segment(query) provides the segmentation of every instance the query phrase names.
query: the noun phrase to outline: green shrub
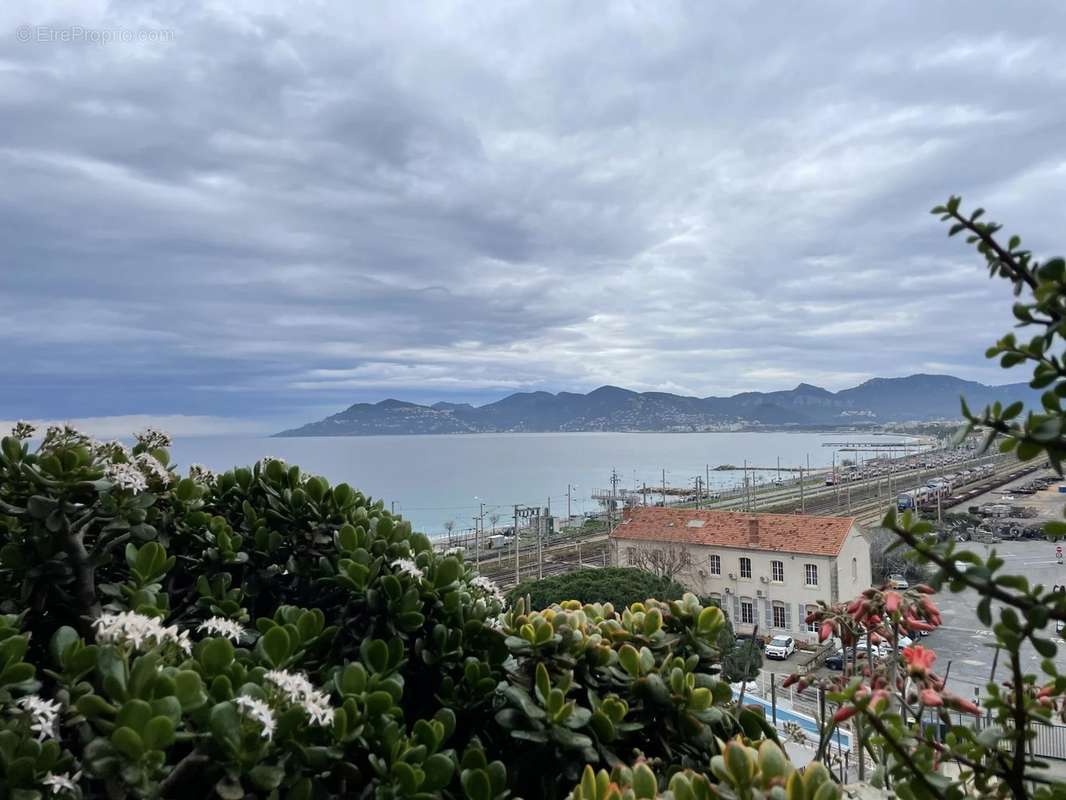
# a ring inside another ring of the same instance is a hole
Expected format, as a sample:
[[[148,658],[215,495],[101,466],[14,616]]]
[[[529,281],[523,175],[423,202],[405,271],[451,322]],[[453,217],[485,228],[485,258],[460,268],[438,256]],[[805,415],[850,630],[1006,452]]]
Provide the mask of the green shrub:
[[[580,782],[572,791],[570,800],[708,800],[715,798],[745,798],[752,800],[775,798],[782,800],[835,800],[842,796],[841,788],[835,784],[827,768],[821,762],[812,762],[803,771],[796,771],[781,748],[775,741],[764,740],[756,750],[739,740],[727,742],[722,754],[714,757],[710,768],[711,777],[689,770],[675,772],[666,780],[659,778],[647,763],[639,763],[632,768],[620,766],[609,772],[586,767]]]
[[[427,539],[377,501],[271,458],[215,476],[197,467],[181,478],[171,468],[166,436],[146,431],[131,451],[115,443],[100,446],[72,429],[51,429],[31,452],[28,425],[0,442],[0,715],[0,799],[27,800],[44,797],[281,797],[454,798],[563,797],[588,766],[609,769],[645,755],[669,774],[686,768],[708,775],[724,741],[760,741],[774,733],[759,713],[734,708],[729,687],[717,677],[723,614],[688,595],[619,607],[570,601],[534,612],[519,602],[506,612],[498,590],[456,557],[435,554]]]
[[[526,580],[510,590],[507,595],[509,601],[528,597],[531,608],[542,608],[567,600],[577,600],[583,603],[610,603],[619,609],[652,597],[662,600],[679,600],[687,590],[676,581],[632,567],[612,567],[583,569],[538,580]]]

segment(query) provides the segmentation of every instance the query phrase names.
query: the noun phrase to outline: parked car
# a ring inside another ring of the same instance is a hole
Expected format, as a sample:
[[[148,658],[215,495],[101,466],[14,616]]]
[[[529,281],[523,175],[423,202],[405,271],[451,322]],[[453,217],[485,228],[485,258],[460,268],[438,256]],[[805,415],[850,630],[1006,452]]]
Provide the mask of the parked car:
[[[881,658],[884,652],[890,652],[890,647],[886,642],[881,642],[876,644],[871,643],[869,647],[869,652],[873,659],[877,659]],[[860,657],[865,658],[867,654],[867,640],[864,635],[856,642],[856,650]]]
[[[903,648],[911,646],[913,644],[913,640],[909,637],[905,635],[901,635],[897,643],[897,650],[901,652]],[[892,651],[891,642],[885,641],[880,644],[880,653],[882,657],[888,657]]]
[[[901,590],[905,590],[909,588],[909,583],[902,574],[895,574],[889,575],[888,582],[894,589]]]
[[[826,657],[824,664],[826,668],[839,671],[842,671],[845,661],[845,652],[842,648],[838,650]]]
[[[765,652],[766,658],[785,660],[794,653],[796,649],[794,640],[788,636],[775,636],[766,647]]]

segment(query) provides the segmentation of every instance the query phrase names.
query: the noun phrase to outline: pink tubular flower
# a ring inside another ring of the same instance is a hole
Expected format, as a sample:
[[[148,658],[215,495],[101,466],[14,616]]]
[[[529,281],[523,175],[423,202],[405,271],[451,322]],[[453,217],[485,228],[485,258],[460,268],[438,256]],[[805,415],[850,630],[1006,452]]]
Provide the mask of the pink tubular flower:
[[[961,712],[976,715],[980,715],[980,711],[979,707],[970,701],[955,695],[946,695],[944,698],[945,703],[950,707]]]
[[[935,630],[937,626],[920,620],[912,619],[907,619],[904,624],[906,628],[913,632],[916,631],[920,632],[923,631],[929,632]]]
[[[868,608],[867,603],[863,598],[858,598],[850,604],[847,609],[847,613],[854,619],[857,621],[862,619],[866,615]]]
[[[858,713],[858,709],[853,706],[843,706],[837,710],[833,718],[834,722],[839,723],[846,721]]]
[[[907,664],[909,674],[913,676],[924,676],[931,670],[937,658],[935,652],[921,645],[911,645],[903,648],[902,654],[904,662]]]
[[[800,675],[797,673],[793,673],[785,678],[781,685],[782,688],[787,688],[797,683],[800,679]]]
[[[901,595],[895,591],[889,591],[884,593],[884,601],[885,611],[890,614],[892,614],[898,611],[900,607],[902,599]]]
[[[819,637],[820,641],[826,641],[829,637],[833,635],[834,629],[834,625],[831,621],[827,621],[823,622],[820,629]]]
[[[927,688],[921,691],[919,696],[921,701],[925,706],[934,707],[939,707],[944,705],[944,699],[935,690]]]

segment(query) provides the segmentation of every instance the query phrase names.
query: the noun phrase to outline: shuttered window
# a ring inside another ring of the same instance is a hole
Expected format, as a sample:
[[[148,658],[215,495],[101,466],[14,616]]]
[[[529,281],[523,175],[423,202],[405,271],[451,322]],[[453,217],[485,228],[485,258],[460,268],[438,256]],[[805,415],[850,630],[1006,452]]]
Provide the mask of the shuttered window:
[[[783,629],[787,629],[786,616],[786,607],[784,603],[775,601],[772,605],[772,624],[774,628]]]
[[[741,624],[755,625],[754,607],[751,598],[740,598],[740,620]]]

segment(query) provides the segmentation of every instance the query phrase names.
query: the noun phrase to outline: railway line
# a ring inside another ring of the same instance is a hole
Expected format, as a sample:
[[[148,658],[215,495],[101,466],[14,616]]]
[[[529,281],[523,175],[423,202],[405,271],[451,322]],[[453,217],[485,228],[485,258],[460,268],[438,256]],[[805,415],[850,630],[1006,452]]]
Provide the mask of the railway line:
[[[891,482],[884,476],[809,491],[805,486],[801,504],[798,487],[785,487],[758,498],[757,511],[772,513],[797,513],[803,505],[805,514],[854,516],[863,525],[874,525],[880,521],[889,508],[895,507],[897,493],[907,490],[947,471],[985,463],[993,463],[994,473],[965,486],[940,502],[942,512],[958,506],[975,496],[1001,486],[1042,467],[1044,462],[1024,465],[1009,457],[990,456],[973,459],[953,465],[905,471],[891,477]],[[518,576],[520,580],[562,574],[584,567],[601,567],[607,564],[607,532],[599,532],[591,535],[573,535],[540,548],[532,537],[522,543],[519,552]],[[502,551],[486,551],[481,559],[480,571],[503,588],[510,588],[516,584],[515,554],[513,549]],[[710,505],[711,510],[741,510],[744,506],[733,497]],[[692,507],[691,503],[679,507]]]

